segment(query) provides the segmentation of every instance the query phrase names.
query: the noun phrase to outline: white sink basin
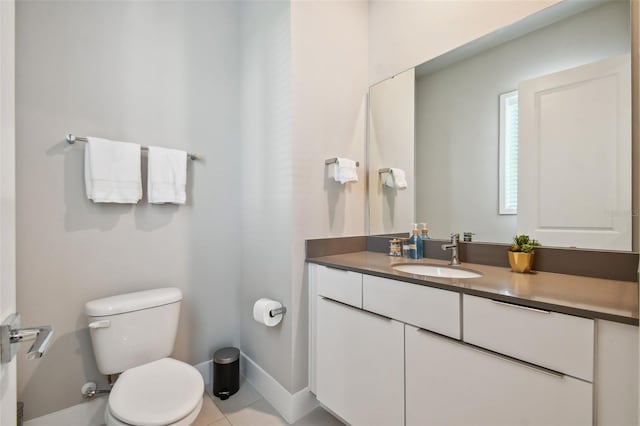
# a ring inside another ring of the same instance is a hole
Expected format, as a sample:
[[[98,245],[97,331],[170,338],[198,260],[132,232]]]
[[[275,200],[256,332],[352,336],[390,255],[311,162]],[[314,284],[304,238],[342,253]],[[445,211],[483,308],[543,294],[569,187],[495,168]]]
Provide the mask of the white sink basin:
[[[413,274],[433,277],[450,278],[478,278],[482,276],[481,274],[468,270],[441,266],[421,264],[401,264],[392,267],[398,271]]]

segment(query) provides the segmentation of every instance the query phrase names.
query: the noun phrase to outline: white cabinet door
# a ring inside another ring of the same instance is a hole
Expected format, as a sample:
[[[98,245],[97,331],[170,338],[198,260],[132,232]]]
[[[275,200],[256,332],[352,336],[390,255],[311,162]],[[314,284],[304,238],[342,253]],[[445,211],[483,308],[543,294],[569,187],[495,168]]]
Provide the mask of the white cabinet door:
[[[448,425],[479,426],[556,425],[560,426],[579,425],[592,425],[592,384],[565,376],[554,375],[539,368],[442,337],[407,325],[405,334],[406,350],[406,426]]]
[[[630,58],[626,55],[543,76],[523,82],[519,85],[519,175],[517,231],[541,240],[544,245],[621,250],[631,250],[631,164],[631,97]]]
[[[402,426],[404,422],[404,331],[402,323],[359,310],[355,308],[318,296],[316,310],[316,395],[318,400],[336,414],[354,426]]]
[[[595,384],[596,388],[596,426],[625,426],[638,425],[638,327],[630,325],[601,320],[597,320]]]

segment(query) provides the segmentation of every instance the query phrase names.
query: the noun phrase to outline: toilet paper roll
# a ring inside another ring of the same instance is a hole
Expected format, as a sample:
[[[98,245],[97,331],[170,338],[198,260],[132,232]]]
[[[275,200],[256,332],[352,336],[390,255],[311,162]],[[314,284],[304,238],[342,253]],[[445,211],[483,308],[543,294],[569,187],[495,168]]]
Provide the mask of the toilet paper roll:
[[[276,301],[269,299],[265,298],[261,298],[255,302],[253,309],[253,316],[254,320],[269,327],[273,327],[280,323],[282,319],[282,315],[278,315],[272,318],[269,313],[271,310],[281,308],[282,304]]]

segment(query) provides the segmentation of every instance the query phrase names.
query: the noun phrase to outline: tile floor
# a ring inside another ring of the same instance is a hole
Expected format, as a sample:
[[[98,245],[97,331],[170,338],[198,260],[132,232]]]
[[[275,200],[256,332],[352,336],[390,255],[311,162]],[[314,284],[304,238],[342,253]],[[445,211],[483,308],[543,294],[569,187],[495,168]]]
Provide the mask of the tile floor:
[[[207,386],[205,399],[200,414],[192,426],[284,426],[289,425],[266,400],[247,382],[242,377],[239,391],[228,399],[223,401],[212,395],[211,385]],[[320,407],[295,423],[296,426],[341,426],[344,424]]]

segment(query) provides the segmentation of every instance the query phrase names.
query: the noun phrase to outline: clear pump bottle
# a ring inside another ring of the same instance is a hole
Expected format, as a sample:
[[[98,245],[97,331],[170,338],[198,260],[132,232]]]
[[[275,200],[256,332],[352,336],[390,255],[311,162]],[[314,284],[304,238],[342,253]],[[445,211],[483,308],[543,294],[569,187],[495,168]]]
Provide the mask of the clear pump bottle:
[[[431,238],[428,233],[429,231],[426,223],[420,223],[420,229],[421,233],[420,235],[422,240],[430,239]],[[424,251],[424,246],[423,249]]]
[[[422,242],[421,235],[420,237],[421,232],[418,228],[417,224],[413,224],[412,234],[409,240],[409,257],[413,259],[422,259],[423,255],[423,251]]]

